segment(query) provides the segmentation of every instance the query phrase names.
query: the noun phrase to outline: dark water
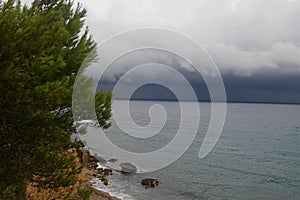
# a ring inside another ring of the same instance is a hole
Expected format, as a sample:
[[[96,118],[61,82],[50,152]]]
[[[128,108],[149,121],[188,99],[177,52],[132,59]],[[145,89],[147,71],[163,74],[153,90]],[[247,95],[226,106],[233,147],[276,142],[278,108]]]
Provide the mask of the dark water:
[[[95,180],[96,186],[124,199],[204,199],[299,199],[300,195],[300,105],[292,105],[250,104],[227,104],[227,118],[220,139],[211,153],[203,159],[198,159],[198,154],[210,117],[210,103],[190,103],[191,107],[200,106],[201,110],[200,125],[197,136],[187,152],[179,159],[169,166],[160,170],[146,174],[138,174],[126,175],[118,173],[111,177],[110,185],[106,187]],[[140,125],[145,125],[149,122],[148,109],[150,105],[159,103],[163,105],[168,113],[168,117],[165,125],[158,136],[146,140],[136,139],[124,135],[115,123],[106,133],[112,142],[125,149],[137,152],[148,152],[162,147],[174,137],[180,121],[180,111],[176,102],[131,101],[131,114],[135,122]],[[97,145],[89,134],[97,131],[91,128],[85,137],[92,150],[107,159],[114,157]],[[160,186],[153,189],[144,189],[139,182],[146,177],[156,177],[161,181]],[[191,121],[200,119],[190,119]]]

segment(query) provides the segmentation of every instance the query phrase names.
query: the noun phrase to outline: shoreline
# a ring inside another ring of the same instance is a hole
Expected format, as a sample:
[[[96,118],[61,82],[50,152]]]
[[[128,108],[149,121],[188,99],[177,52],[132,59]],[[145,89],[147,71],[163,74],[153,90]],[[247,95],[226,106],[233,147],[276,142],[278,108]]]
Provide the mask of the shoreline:
[[[90,181],[94,178],[93,174],[95,174],[95,171],[86,166],[84,166],[80,174],[78,175],[80,180],[82,180],[84,185],[89,189],[91,189],[93,192],[90,197],[90,200],[119,200],[121,199],[112,196],[107,192],[100,190],[97,189],[92,186],[92,182]]]
[[[96,177],[100,179],[102,183],[102,184],[107,185],[109,184],[109,179],[108,181],[107,176],[113,175],[113,173],[111,169],[107,168],[98,168],[98,166],[99,160],[92,155],[91,155],[89,151],[81,150],[77,153],[81,163],[84,167],[83,167],[81,172],[78,176],[79,180],[82,180],[84,186],[93,191],[90,197],[90,200],[120,200],[120,199],[111,195],[107,192],[97,189],[92,185],[92,179]]]

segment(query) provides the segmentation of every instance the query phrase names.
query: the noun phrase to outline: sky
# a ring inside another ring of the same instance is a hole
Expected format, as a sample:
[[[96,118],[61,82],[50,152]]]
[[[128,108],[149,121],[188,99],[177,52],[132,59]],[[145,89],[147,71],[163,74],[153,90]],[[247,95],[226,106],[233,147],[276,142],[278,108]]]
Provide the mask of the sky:
[[[88,10],[86,22],[91,34],[98,44],[105,42],[111,37],[121,32],[146,27],[156,27],[174,30],[190,37],[202,46],[215,63],[221,73],[225,86],[228,101],[300,103],[300,0],[162,0],[90,0],[78,1]],[[113,63],[101,79],[101,88],[111,89],[119,79],[135,65],[150,62],[172,66],[187,78],[201,100],[207,100],[206,87],[201,78],[190,64],[176,55],[155,50],[134,51]],[[146,71],[135,75],[137,79],[153,78],[154,82],[158,79],[168,80],[173,84],[181,86],[169,73],[163,73],[156,66],[155,70],[144,69]],[[137,46],[143,46],[143,37],[152,37],[146,33],[132,37],[125,38],[121,41],[111,42],[118,53],[118,48],[132,49]],[[151,98],[155,92],[155,98],[168,98],[169,92],[159,89],[155,86],[148,85],[138,94],[134,94],[139,98]],[[185,43],[180,43],[175,36],[170,35],[168,39],[181,48],[187,51],[191,48]],[[165,42],[163,38],[153,34],[153,40],[157,46]],[[94,75],[100,64],[95,63],[90,70],[90,75]],[[109,54],[99,45],[99,59],[103,59],[101,52],[105,52],[104,57]],[[191,58],[197,57],[198,53],[196,49],[189,52]],[[128,84],[135,80],[129,79]],[[207,74],[211,73],[207,68]]]

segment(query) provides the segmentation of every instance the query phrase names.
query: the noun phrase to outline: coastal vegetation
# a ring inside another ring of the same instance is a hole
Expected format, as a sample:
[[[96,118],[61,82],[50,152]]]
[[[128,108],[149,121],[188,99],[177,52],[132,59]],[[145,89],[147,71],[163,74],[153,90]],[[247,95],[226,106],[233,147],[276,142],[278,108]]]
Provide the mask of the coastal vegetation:
[[[76,124],[73,119],[72,110],[72,93],[74,82],[83,61],[96,50],[96,45],[84,23],[86,12],[79,4],[75,5],[73,1],[57,0],[36,0],[30,5],[22,5],[20,1],[12,0],[0,1],[0,105],[0,154],[1,158],[0,167],[0,199],[26,199],[26,183],[34,183],[36,187],[43,189],[54,189],[72,186],[77,182],[76,178],[81,169],[80,165],[76,164],[76,157],[68,155],[67,150],[79,146],[70,140],[71,133],[76,133]],[[108,128],[111,109],[111,93],[100,92],[96,94],[95,108],[101,128]],[[83,77],[85,83],[89,86],[93,84],[93,80]],[[88,196],[89,192],[79,189],[78,192],[84,196]],[[97,58],[94,53],[90,62]]]

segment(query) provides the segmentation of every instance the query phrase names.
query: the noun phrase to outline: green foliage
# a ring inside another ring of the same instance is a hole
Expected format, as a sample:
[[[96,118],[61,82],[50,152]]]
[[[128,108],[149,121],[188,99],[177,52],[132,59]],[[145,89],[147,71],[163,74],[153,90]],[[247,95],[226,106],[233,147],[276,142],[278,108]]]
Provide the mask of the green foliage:
[[[74,158],[64,156],[67,149],[72,146],[70,135],[76,131],[73,119],[72,108],[72,94],[74,82],[78,71],[82,63],[88,55],[94,56],[96,45],[88,33],[88,29],[82,32],[86,11],[79,6],[75,6],[72,1],[56,0],[35,0],[31,6],[22,7],[20,2],[14,0],[0,1],[0,111],[0,154],[2,158],[0,165],[0,199],[21,199],[25,199],[24,188],[25,181],[37,181],[41,187],[54,187],[73,185],[75,180],[75,175],[80,170],[74,163]],[[107,129],[111,124],[107,121],[110,117],[111,93],[96,93],[95,100],[95,107],[100,126]],[[88,85],[92,84],[92,80],[84,77],[80,78]]]
[[[85,145],[83,141],[79,140],[80,141],[76,141],[72,143],[72,145],[74,148],[79,149],[85,147]]]
[[[98,120],[99,126],[105,128],[109,128],[111,124],[107,120],[111,115],[111,103],[112,97],[111,93],[101,91],[95,94],[93,93],[94,88],[94,84],[92,78],[86,78],[83,72],[77,76],[75,88],[73,90],[73,113],[75,120]],[[81,124],[76,125],[79,127]],[[96,113],[96,115],[93,114]]]
[[[101,91],[101,92],[95,94],[95,109],[97,116],[97,118],[99,125],[105,129],[109,128],[111,125],[111,123],[106,121],[111,117],[111,106],[112,96],[110,93],[104,92]]]
[[[23,199],[25,198],[21,195],[25,192],[26,189],[24,184],[20,183],[21,184],[17,184],[7,185],[4,190],[5,191],[1,191],[2,195],[1,193],[1,198],[6,200],[7,198],[7,200],[14,199],[18,200],[19,199]]]
[[[80,188],[82,187],[77,187],[77,194],[79,198],[77,199],[84,200],[88,200],[93,192],[94,191],[90,189]]]
[[[94,94],[94,83],[92,78],[86,78],[84,74],[84,69],[78,76],[77,74],[75,87],[73,89],[73,103],[72,108],[73,112],[73,116],[76,121],[87,120],[92,120],[97,121],[99,126],[105,129],[110,127],[111,123],[107,121],[111,115],[111,103],[112,97],[111,93],[101,91]],[[77,123],[78,131],[80,133],[85,133],[84,126],[82,126],[82,123]],[[88,57],[85,61],[90,59]]]

